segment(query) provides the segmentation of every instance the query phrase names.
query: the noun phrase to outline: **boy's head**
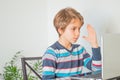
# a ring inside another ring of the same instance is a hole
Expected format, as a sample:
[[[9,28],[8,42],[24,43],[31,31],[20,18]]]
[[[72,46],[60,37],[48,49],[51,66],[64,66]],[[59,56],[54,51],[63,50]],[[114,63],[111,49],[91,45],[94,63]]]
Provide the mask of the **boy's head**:
[[[84,22],[83,18],[80,13],[75,10],[76,9],[70,8],[65,8],[61,10],[56,14],[56,15],[54,19],[54,25],[60,37],[60,34],[58,30],[59,29],[63,30],[63,32],[66,28],[68,24],[69,25],[70,22],[74,19],[79,19],[79,20],[82,25],[81,26],[85,23]]]

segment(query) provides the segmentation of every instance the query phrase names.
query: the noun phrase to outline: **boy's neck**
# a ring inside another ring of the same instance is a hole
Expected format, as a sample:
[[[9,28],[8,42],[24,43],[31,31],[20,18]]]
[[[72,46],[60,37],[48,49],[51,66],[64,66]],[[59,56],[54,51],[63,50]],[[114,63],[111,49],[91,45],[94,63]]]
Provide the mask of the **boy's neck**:
[[[58,41],[59,43],[67,49],[70,50],[71,48],[71,46],[72,44],[61,37],[60,37]]]

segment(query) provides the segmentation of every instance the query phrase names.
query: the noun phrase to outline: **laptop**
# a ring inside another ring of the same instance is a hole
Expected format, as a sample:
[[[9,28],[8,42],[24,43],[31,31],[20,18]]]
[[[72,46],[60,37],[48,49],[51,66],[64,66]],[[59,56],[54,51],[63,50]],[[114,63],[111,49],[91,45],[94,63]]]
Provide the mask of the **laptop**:
[[[72,77],[72,80],[120,80],[120,34],[108,33],[110,34],[103,34],[101,37],[101,46],[102,62],[102,71],[98,72],[93,72],[93,74],[82,77]]]
[[[103,34],[101,41],[102,43],[101,51],[102,53],[102,79],[104,80],[109,79],[113,80],[114,79],[120,80],[120,34],[110,33],[108,34]]]

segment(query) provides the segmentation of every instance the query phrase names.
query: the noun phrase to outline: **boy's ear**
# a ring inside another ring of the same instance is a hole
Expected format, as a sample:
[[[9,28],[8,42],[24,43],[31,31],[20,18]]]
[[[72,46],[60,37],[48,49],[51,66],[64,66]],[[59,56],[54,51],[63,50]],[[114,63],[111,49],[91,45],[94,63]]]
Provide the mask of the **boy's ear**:
[[[58,31],[60,35],[64,32],[63,31],[61,28],[58,28]]]

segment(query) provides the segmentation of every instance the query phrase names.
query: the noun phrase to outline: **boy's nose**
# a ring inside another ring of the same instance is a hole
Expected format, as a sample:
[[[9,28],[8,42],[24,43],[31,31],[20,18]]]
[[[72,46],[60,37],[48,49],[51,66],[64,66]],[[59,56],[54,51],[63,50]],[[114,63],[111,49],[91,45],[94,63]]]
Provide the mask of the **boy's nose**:
[[[78,30],[76,30],[75,35],[78,36],[80,35],[80,31]]]

